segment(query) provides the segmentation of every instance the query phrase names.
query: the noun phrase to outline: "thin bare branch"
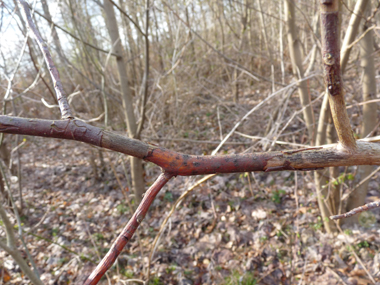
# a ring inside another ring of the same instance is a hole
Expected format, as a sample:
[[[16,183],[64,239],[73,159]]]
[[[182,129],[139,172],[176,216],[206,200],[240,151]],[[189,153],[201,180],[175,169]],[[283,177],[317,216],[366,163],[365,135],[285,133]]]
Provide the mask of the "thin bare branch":
[[[53,62],[51,55],[46,43],[42,38],[37,29],[33,21],[30,13],[28,4],[23,0],[19,0],[19,4],[20,3],[29,28],[33,34],[43,54],[51,76],[54,86],[56,93],[57,99],[60,109],[62,118],[65,119],[69,118],[73,118],[70,107],[67,101],[60,78],[59,73]]]
[[[128,18],[129,21],[131,21],[138,31],[145,37],[147,36],[146,30],[145,33],[144,33],[136,21],[133,20],[132,17],[131,17],[120,7],[112,0],[109,0],[120,12],[122,14],[127,18]]]
[[[59,25],[49,19],[44,15],[37,11],[34,12],[56,27],[76,40],[82,42],[83,44],[88,46],[94,49],[107,54],[109,53],[113,56],[116,56],[116,54],[98,47],[81,39],[76,36]]]
[[[98,282],[108,269],[112,266],[116,259],[130,239],[131,239],[134,233],[143,220],[151,204],[155,198],[158,193],[162,188],[174,175],[167,172],[163,172],[157,179],[153,185],[149,188],[145,194],[143,199],[132,217],[122,232],[115,241],[107,254],[87,279],[84,283],[84,285],[93,285],[98,283]]]
[[[346,218],[348,218],[359,213],[370,210],[371,209],[380,207],[380,201],[375,201],[356,208],[346,213],[338,215],[330,216],[330,219],[335,220]]]
[[[213,46],[196,32],[189,24],[185,21],[172,9],[170,5],[163,1],[163,3],[173,14],[180,21],[195,35],[203,42],[215,52],[223,58],[237,67],[252,75],[253,76],[272,83],[272,80],[269,79],[265,77],[255,73],[249,70],[245,67],[227,56]],[[273,83],[280,86],[284,86],[284,84],[277,82]]]

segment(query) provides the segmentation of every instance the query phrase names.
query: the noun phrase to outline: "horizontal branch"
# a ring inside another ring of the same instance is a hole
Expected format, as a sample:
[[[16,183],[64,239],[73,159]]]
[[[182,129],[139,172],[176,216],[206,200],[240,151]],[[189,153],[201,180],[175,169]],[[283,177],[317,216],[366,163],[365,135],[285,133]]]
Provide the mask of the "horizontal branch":
[[[261,171],[272,171],[295,170],[305,171],[334,166],[375,165],[380,165],[380,143],[366,140],[358,140],[356,152],[348,152],[339,144],[335,144],[318,147],[295,150],[257,153],[248,153],[232,155],[210,156],[199,156],[182,154],[168,149],[123,136],[85,123],[79,120],[51,120],[31,119],[7,116],[0,116],[0,132],[16,134],[56,138],[80,141],[96,146],[105,148],[143,159],[159,166],[165,171],[174,175],[187,176],[204,174]]]

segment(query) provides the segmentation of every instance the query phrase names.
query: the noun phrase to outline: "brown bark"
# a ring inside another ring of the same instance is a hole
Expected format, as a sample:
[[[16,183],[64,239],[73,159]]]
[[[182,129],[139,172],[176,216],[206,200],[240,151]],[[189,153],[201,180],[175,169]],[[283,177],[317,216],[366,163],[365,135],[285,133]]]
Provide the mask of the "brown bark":
[[[329,94],[329,99],[332,116],[339,140],[339,144],[347,151],[351,152],[355,151],[356,146],[346,109],[344,98],[344,92],[342,86],[343,82],[342,81],[340,67],[340,55],[339,6],[339,0],[334,0],[325,2],[329,4],[324,4],[323,0],[320,6],[321,14],[321,26],[322,48],[322,56],[324,68],[324,77],[327,91]]]

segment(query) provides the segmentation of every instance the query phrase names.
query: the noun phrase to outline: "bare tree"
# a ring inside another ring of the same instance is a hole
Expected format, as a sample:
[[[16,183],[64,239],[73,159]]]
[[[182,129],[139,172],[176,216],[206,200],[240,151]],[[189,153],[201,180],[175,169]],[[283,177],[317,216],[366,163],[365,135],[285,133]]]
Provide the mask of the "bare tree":
[[[119,33],[114,10],[112,3],[108,0],[104,0],[104,10],[106,17],[106,23],[112,43],[114,46],[114,51],[117,55],[116,59],[120,83],[120,87],[122,94],[122,101],[128,134],[132,139],[137,135],[137,125],[134,112],[133,101],[130,91],[124,57],[124,50],[121,44]],[[131,157],[131,171],[133,188],[136,196],[136,201],[140,201],[145,190],[143,176],[143,171],[142,160],[135,157]]]
[[[365,21],[362,27],[362,33],[365,33],[364,37],[359,43],[360,47],[361,63],[363,70],[363,84],[362,88],[363,98],[363,102],[375,100],[376,96],[376,83],[374,61],[373,31],[367,31],[370,22]],[[377,103],[369,103],[363,105],[363,115],[361,132],[362,138],[370,135],[375,131],[378,124],[377,121]],[[358,186],[356,190],[352,192],[347,202],[347,212],[364,204],[368,189],[369,180],[366,180]],[[373,166],[362,166],[358,168],[358,173],[356,178],[357,184],[363,179],[370,175],[373,170]],[[353,224],[358,222],[358,216],[356,215],[345,220],[345,223]],[[371,8],[370,2],[367,6],[367,11],[364,15],[370,16]]]
[[[304,75],[304,70],[302,64],[302,55],[300,39],[297,37],[297,33],[295,23],[295,8],[292,0],[284,0],[285,5],[285,19],[287,23],[287,33],[289,49],[292,65],[293,70],[293,74],[296,75],[299,80],[303,79]],[[308,92],[307,83],[304,79],[298,84],[298,88],[301,104],[304,107],[303,114],[311,143],[313,146],[315,137],[314,124],[314,120],[312,108],[310,104],[310,98]]]

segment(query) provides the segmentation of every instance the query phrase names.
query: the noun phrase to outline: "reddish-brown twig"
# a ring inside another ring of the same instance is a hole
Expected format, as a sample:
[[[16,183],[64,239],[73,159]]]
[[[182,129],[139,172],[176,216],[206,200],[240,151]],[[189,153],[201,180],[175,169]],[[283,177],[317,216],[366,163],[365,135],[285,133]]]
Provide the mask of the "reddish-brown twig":
[[[116,240],[107,254],[91,274],[84,283],[84,285],[93,285],[98,283],[98,282],[105,273],[113,264],[116,259],[125,246],[132,237],[134,233],[143,220],[151,204],[158,193],[162,188],[174,175],[167,172],[163,172],[158,178],[155,182],[148,190],[139,206],[130,220],[126,226]]]
[[[380,165],[380,142],[380,137],[376,137],[357,141],[357,148],[354,153],[349,153],[339,144],[326,145],[321,148],[305,149],[298,151],[278,151],[258,153],[248,153],[212,156],[208,155],[202,156],[181,154],[175,151],[152,145],[111,132],[106,131],[78,120],[52,120],[32,119],[8,116],[0,116],[0,132],[15,134],[47,137],[74,140],[105,148],[143,159],[159,166],[165,171],[174,175],[187,176],[207,174],[261,171],[275,171],[293,170],[303,171],[335,166],[370,165]]]

